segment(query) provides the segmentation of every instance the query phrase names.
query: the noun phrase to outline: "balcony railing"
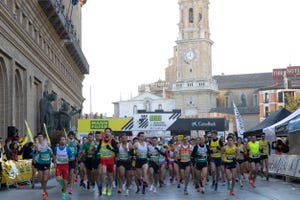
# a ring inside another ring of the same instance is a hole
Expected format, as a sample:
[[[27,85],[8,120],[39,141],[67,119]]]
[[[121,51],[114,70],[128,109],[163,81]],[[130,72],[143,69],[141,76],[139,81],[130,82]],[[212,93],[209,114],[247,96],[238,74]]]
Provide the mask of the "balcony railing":
[[[218,91],[218,86],[215,80],[211,79],[212,80],[197,80],[183,81],[179,81],[177,82],[172,85],[172,89],[173,91],[190,90],[209,90]]]
[[[77,39],[74,32],[73,26],[70,20],[67,19],[64,14],[64,7],[59,0],[38,0],[39,5],[40,5],[47,17],[50,22],[56,31],[60,38],[64,43],[66,48],[77,65],[81,71],[82,73],[87,74],[89,73],[89,65],[84,55]]]

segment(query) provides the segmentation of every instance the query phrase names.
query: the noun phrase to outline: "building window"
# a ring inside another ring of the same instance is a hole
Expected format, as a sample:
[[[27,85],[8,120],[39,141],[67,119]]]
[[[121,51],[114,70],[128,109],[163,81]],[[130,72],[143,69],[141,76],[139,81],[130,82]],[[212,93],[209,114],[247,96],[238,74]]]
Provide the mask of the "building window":
[[[243,92],[243,95],[242,93],[240,98],[241,102],[241,106],[246,107],[247,105],[246,100],[246,96]]]
[[[283,92],[278,92],[278,102],[283,103]]]
[[[159,104],[158,106],[158,110],[162,110],[162,104]]]
[[[189,23],[193,23],[194,19],[193,21],[193,8],[189,8]]]
[[[269,93],[264,93],[264,103],[269,103]]]
[[[253,105],[254,107],[258,106],[258,95],[256,94],[254,94],[253,99]]]
[[[133,114],[136,114],[137,112],[137,106],[135,104],[133,107]]]
[[[229,97],[227,95],[225,98],[225,108],[229,108]]]
[[[266,119],[269,115],[269,107],[267,105],[265,108],[265,112],[264,110],[265,113],[265,117]]]
[[[149,101],[148,100],[144,102],[144,110],[148,111],[147,112],[151,110],[151,106]]]

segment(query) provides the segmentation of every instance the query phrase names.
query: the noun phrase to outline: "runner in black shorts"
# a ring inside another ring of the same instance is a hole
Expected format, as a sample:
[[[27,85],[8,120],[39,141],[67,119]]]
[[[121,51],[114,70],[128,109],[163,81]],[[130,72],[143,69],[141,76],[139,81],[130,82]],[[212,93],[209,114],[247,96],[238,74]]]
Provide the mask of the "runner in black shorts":
[[[70,160],[69,163],[69,173],[70,179],[69,177],[70,185],[69,194],[72,194],[73,192],[73,188],[75,176],[76,163],[79,145],[76,139],[75,138],[75,133],[72,131],[71,131],[68,133],[68,137],[67,144],[71,150],[75,158],[74,160]]]

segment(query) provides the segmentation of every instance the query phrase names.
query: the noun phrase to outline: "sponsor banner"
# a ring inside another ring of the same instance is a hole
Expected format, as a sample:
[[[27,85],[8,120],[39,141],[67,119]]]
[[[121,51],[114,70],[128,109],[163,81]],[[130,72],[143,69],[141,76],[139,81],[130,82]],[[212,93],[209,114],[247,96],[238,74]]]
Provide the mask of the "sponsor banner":
[[[269,161],[268,159],[269,165],[269,172],[275,174],[287,175],[289,176],[300,177],[300,155],[287,155],[285,154],[281,155],[277,155],[273,154],[269,156]]]
[[[133,117],[133,121],[132,121],[126,125],[123,129],[125,131],[132,131],[130,130],[137,131],[164,131],[168,129],[181,115],[181,113],[138,113],[140,114],[135,114]]]
[[[5,162],[2,162],[2,173],[1,171],[2,177],[2,182],[0,183],[15,183],[27,181],[31,179],[32,175],[32,160],[30,159],[26,160],[22,160],[14,161],[10,160]],[[55,173],[54,165],[52,163],[51,165],[51,169],[50,171],[53,176]]]
[[[182,119],[178,119],[173,125],[168,128],[168,130],[181,131],[201,130],[206,131],[216,130],[219,131],[225,131],[226,129],[226,119],[224,118],[186,118]]]
[[[114,131],[122,131],[122,128],[132,120],[132,118],[104,118],[102,119],[79,119],[78,122],[78,133],[88,133],[92,131],[104,131],[104,129],[108,127],[110,128]]]

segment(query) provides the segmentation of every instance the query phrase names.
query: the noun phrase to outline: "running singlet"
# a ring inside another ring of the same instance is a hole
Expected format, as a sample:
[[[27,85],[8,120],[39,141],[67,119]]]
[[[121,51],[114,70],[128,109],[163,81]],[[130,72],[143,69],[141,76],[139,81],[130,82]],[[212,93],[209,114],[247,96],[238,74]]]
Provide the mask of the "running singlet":
[[[224,158],[224,162],[228,163],[232,163],[233,161],[236,157],[236,155],[237,151],[236,146],[233,145],[231,148],[229,145],[226,145],[225,148]]]
[[[155,147],[151,145],[150,147],[149,145],[148,151],[149,149],[150,156],[149,160],[155,162],[153,163],[159,164],[159,157],[160,155],[157,149],[155,149]],[[156,148],[158,148],[157,146]]]
[[[40,164],[51,164],[51,152],[50,148],[47,144],[45,145],[38,144],[38,152],[37,163]]]
[[[244,146],[245,145],[241,144],[238,146],[238,150],[240,154],[244,154],[245,153],[244,150]]]
[[[179,152],[180,154],[180,162],[188,162],[190,161],[191,149],[190,144],[186,147],[184,147],[181,143]]]
[[[120,144],[119,149],[119,160],[123,160],[124,161],[129,160],[129,154],[127,150],[126,152],[126,149],[122,146],[124,145]],[[127,142],[126,147],[128,150],[128,146],[129,146]]]
[[[57,146],[55,147],[56,163],[59,164],[68,164],[69,160],[69,156],[66,145],[62,150],[61,147]]]
[[[136,152],[137,154],[139,159],[147,159],[147,150],[148,152],[147,144],[144,142],[143,141],[144,146],[142,146],[138,141],[138,149],[137,147]]]
[[[68,143],[67,143],[72,152],[74,156],[77,155],[77,145],[76,140],[70,141],[69,139]]]
[[[107,145],[110,146],[111,149],[113,149],[113,147],[111,145],[112,138],[111,140],[110,138],[108,142],[106,142],[103,140],[102,140],[100,152],[101,156],[101,158],[113,158],[115,157],[115,153],[112,151],[108,149],[107,150]]]
[[[268,155],[268,144],[267,140],[260,140],[259,143],[259,145],[262,150],[261,155]]]
[[[221,158],[221,152],[220,148],[221,149],[219,141],[219,140],[218,138],[215,142],[213,139],[210,141],[210,143],[211,157],[214,158]]]
[[[101,155],[99,150],[98,152],[94,152],[96,153],[94,156],[95,159],[100,159]],[[101,142],[97,143],[95,140],[94,145],[94,149],[97,150],[100,143]]]
[[[169,153],[169,157],[171,162],[174,162],[175,158],[175,151],[173,150],[169,150],[168,153]]]
[[[252,158],[259,158],[260,156],[259,147],[259,143],[258,141],[254,142],[253,143],[252,141],[248,143],[249,147],[249,152],[250,150],[249,157]]]
[[[208,154],[208,150],[205,144],[202,148],[200,145],[197,145],[197,157],[195,159],[196,163],[206,163],[207,161]]]

